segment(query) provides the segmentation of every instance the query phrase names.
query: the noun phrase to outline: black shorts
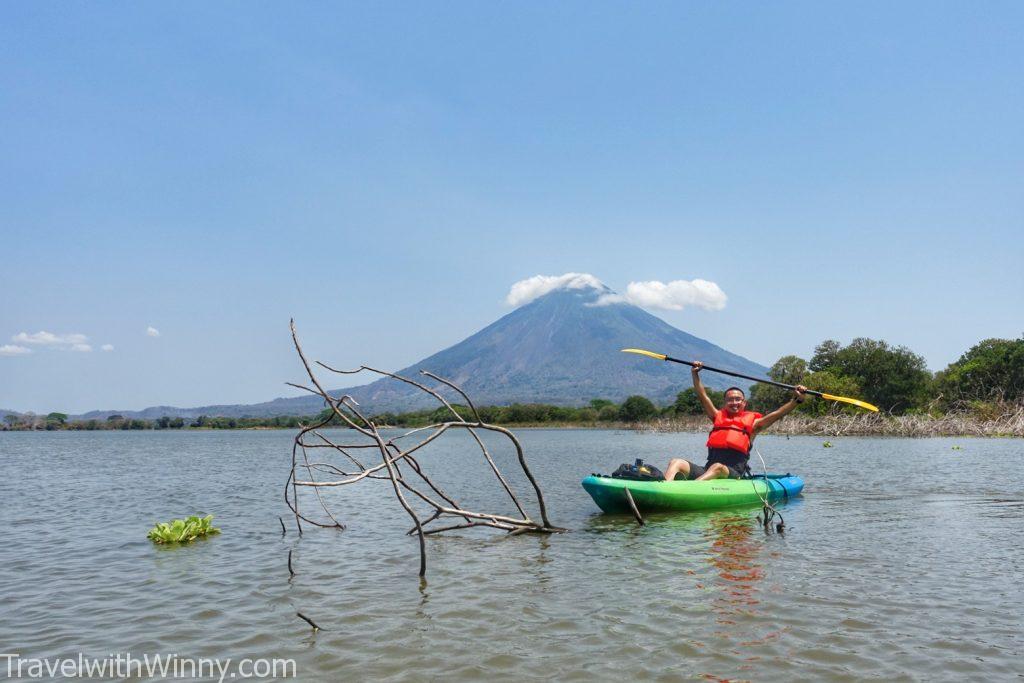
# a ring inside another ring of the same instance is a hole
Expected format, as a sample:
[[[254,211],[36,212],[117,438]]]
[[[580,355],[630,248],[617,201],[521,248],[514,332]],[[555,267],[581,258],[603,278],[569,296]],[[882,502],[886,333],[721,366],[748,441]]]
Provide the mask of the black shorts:
[[[703,475],[714,462],[728,467],[730,479],[741,479],[749,477],[749,468],[746,461],[741,454],[731,451],[709,448],[708,460],[703,466],[687,461],[690,465],[690,473],[688,477],[680,473],[675,474],[675,479],[695,479]]]
[[[681,472],[677,473],[674,478],[676,480],[695,479],[703,475],[712,464],[707,462],[704,466],[688,461],[690,465],[690,472],[688,477]],[[744,477],[738,470],[731,466],[725,465],[729,471],[728,479],[743,479]]]

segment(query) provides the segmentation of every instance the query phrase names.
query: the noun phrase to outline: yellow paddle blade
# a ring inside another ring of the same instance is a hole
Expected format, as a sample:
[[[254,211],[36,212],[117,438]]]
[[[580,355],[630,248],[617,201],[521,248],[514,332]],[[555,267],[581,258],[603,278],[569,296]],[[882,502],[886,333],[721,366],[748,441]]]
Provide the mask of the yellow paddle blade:
[[[851,398],[826,394],[822,392],[822,398],[851,404],[873,412],[879,412],[879,409],[875,406],[866,402]]]
[[[621,352],[633,353],[648,356],[660,360],[666,360],[667,356],[663,354],[660,354],[645,350],[630,348],[622,349]]]

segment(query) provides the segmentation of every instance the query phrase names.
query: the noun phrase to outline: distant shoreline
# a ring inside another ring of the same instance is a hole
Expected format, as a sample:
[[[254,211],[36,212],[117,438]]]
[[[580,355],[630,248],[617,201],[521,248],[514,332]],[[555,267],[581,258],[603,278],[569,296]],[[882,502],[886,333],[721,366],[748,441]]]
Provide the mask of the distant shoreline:
[[[915,415],[892,416],[877,414],[815,416],[791,415],[772,426],[766,435],[839,437],[844,436],[880,436],[918,438],[937,437],[969,437],[1024,438],[1024,405],[985,420],[965,413],[949,413],[941,416]],[[174,427],[171,420],[163,427],[158,421],[140,420],[125,420],[116,425],[92,421],[76,421],[60,424],[39,422],[32,425],[1,425],[0,431],[154,431],[191,432],[296,430],[316,418],[302,417],[274,418],[282,424],[244,424],[246,419],[225,419],[217,425],[196,426],[183,424]],[[495,424],[512,429],[607,430],[665,433],[701,433],[707,431],[708,419],[701,414],[671,417],[661,417],[639,422],[601,421],[500,422]],[[425,426],[421,424],[395,425],[381,424],[379,429],[406,429]],[[342,426],[334,424],[325,427],[335,429]]]

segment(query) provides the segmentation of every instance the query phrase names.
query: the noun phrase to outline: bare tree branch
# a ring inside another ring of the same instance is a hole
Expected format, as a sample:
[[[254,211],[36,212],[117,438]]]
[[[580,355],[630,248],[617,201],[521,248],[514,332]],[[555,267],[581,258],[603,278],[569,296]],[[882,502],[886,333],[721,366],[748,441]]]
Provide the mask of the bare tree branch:
[[[420,555],[419,576],[426,573],[426,536],[452,530],[486,527],[505,531],[511,535],[527,532],[553,533],[565,530],[550,524],[541,490],[527,464],[523,448],[513,433],[505,428],[483,422],[473,402],[463,390],[451,381],[426,371],[421,373],[450,388],[466,401],[475,421],[468,421],[439,392],[411,379],[366,366],[353,370],[338,370],[319,361],[314,363],[334,373],[349,374],[367,371],[413,386],[437,401],[452,415],[452,420],[410,430],[386,439],[375,423],[351,396],[332,397],[323,387],[301,348],[295,326],[292,320],[290,326],[294,345],[313,386],[290,385],[321,397],[328,409],[315,424],[302,426],[294,440],[291,469],[285,485],[285,502],[293,513],[301,535],[303,520],[315,526],[345,528],[331,512],[323,493],[367,479],[390,481],[396,501],[414,522],[408,533],[418,535]],[[475,441],[486,463],[519,513],[519,518],[496,513],[467,510],[434,482],[415,453],[435,442],[453,428],[467,429]],[[533,521],[508,480],[499,469],[478,430],[489,431],[508,438],[515,450],[518,462],[535,493],[541,522]],[[299,490],[311,488],[322,511],[333,524],[313,520],[299,509]],[[356,443],[337,444],[319,430],[333,423],[346,428]],[[327,454],[334,452],[346,461],[339,465],[328,454],[311,463],[306,448],[316,448]],[[377,454],[377,462],[364,462],[347,451],[356,449]],[[418,441],[403,449],[396,443],[415,435]],[[429,510],[423,522],[416,506]],[[447,519],[454,523],[424,528]],[[402,469],[406,464],[411,473],[405,476]],[[306,472],[305,479],[297,477],[299,470]],[[329,475],[327,479],[317,478],[316,473]],[[306,438],[310,433],[316,439],[311,442]]]

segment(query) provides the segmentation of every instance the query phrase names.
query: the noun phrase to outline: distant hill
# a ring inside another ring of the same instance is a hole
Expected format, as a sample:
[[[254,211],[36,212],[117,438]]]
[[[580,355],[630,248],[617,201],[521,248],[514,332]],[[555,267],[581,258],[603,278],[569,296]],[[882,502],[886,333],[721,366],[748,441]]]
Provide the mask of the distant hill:
[[[676,393],[690,386],[688,368],[619,352],[626,347],[646,348],[684,359],[698,359],[712,365],[755,376],[766,376],[767,368],[702,339],[675,328],[638,307],[625,303],[594,305],[600,295],[611,291],[590,288],[555,290],[515,310],[461,342],[396,373],[423,381],[418,370],[425,369],[459,384],[478,405],[536,402],[578,406],[598,397],[620,402],[629,395],[640,394],[664,404],[674,399]],[[252,405],[217,405],[194,408],[154,407],[139,411],[94,411],[78,417],[86,419],[104,419],[111,414],[152,419],[165,415],[192,418],[202,415],[234,417],[314,414],[323,408],[321,399],[310,396],[278,399]],[[371,414],[415,409],[433,405],[430,398],[402,383],[384,377],[368,384],[331,393],[350,395]],[[704,384],[720,390],[739,382],[726,376],[703,373]],[[320,372],[321,383],[330,385],[331,372]],[[306,378],[295,377],[302,384]]]

